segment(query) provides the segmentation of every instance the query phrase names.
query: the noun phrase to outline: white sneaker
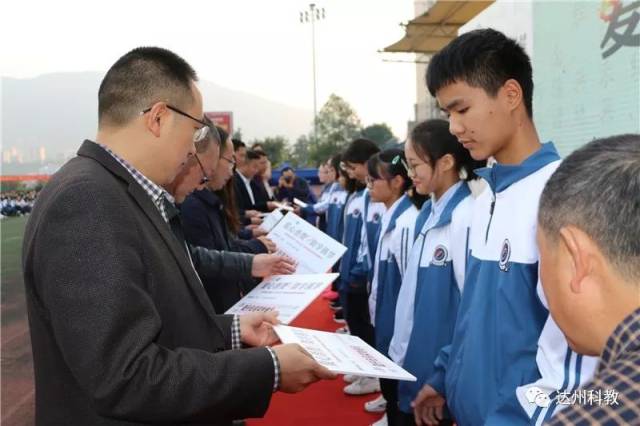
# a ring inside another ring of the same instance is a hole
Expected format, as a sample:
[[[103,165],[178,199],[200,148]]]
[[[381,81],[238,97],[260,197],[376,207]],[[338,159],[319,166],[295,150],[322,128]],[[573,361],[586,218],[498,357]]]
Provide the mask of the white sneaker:
[[[376,398],[376,399],[366,402],[364,406],[365,411],[372,413],[381,413],[386,411],[387,402],[384,397],[381,395]]]
[[[363,395],[378,392],[380,392],[380,387],[378,378],[361,377],[356,381],[352,383],[344,388],[344,393],[351,395]]]
[[[386,413],[383,417],[371,425],[372,426],[388,426],[388,421]]]
[[[352,383],[359,379],[362,376],[358,376],[351,374],[345,374],[343,378],[346,383]]]

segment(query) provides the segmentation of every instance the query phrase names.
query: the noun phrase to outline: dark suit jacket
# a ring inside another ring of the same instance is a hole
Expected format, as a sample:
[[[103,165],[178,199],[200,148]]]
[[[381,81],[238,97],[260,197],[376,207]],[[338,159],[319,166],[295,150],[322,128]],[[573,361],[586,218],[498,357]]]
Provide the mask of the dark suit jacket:
[[[114,425],[156,422],[171,423],[229,424],[232,419],[262,416],[270,401],[274,377],[272,358],[265,348],[231,351],[231,316],[217,316],[187,257],[186,253],[147,194],[125,169],[97,144],[85,140],[77,155],[56,173],[42,191],[26,227],[23,250],[23,265],[33,353],[36,388],[36,423],[40,425]]]
[[[315,196],[313,195],[308,183],[305,179],[296,176],[293,182],[292,188],[282,187],[278,187],[277,196],[278,200],[284,200],[292,202],[295,197],[304,202],[311,203],[315,203],[316,201]]]
[[[256,195],[256,190],[255,185],[252,180],[250,184],[253,193],[255,202],[253,203],[241,176],[239,176],[239,172],[236,171],[233,176],[235,188],[234,188],[236,196],[237,204],[241,217],[244,218],[244,212],[247,210],[256,210],[264,212],[268,211],[266,200],[261,200]]]
[[[233,256],[244,256],[241,254],[232,252],[257,253],[263,253],[268,250],[258,240],[246,241],[241,241],[231,235],[227,228],[222,203],[218,196],[207,189],[201,191],[197,191],[187,197],[180,207],[184,233],[186,239],[189,244],[206,248],[219,250]],[[224,312],[232,306],[246,293],[256,285],[256,281],[248,274],[240,275],[225,274],[227,277],[214,276],[203,278],[203,284],[216,311]],[[200,269],[196,266],[201,278]]]
[[[270,196],[266,189],[262,180],[260,176],[256,176],[251,181],[251,185],[256,203],[256,205],[263,206],[266,208],[268,201],[275,201],[275,198]]]

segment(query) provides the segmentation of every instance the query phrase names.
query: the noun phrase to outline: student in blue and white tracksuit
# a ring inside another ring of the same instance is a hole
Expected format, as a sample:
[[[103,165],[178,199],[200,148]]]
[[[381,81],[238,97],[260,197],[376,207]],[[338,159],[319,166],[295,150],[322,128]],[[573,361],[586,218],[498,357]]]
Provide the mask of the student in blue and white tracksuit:
[[[474,177],[472,170],[479,165],[449,132],[447,122],[443,120],[430,120],[416,125],[404,148],[417,191],[426,194],[432,194],[432,198],[421,215],[428,215],[426,220],[422,219],[403,280],[395,314],[396,320],[389,353],[392,359],[417,377],[417,382],[402,381],[398,383],[398,406],[394,421],[388,420],[390,425],[415,425],[411,403],[433,371],[433,365],[442,348],[451,343],[464,280],[467,254],[467,242],[473,203],[471,191],[465,180]],[[391,420],[391,410],[387,415]]]
[[[560,158],[552,143],[541,144],[532,118],[533,79],[530,59],[521,45],[494,29],[480,29],[460,35],[431,58],[426,77],[428,89],[449,117],[449,130],[475,159],[494,158],[496,165],[476,171],[489,185],[475,200],[469,239],[469,253],[463,291],[452,344],[441,351],[434,374],[416,397],[414,412],[425,424],[437,421],[445,398],[447,407],[458,425],[525,425],[531,423],[536,410],[528,410],[521,405],[517,389],[539,381],[563,388],[573,383],[588,380],[592,373],[584,362],[579,362],[567,349],[538,293],[538,248],[536,242],[537,211],[540,194],[546,182],[559,163]],[[527,388],[523,393],[531,396],[537,389]],[[542,397],[534,395],[540,404],[549,405]]]
[[[337,170],[333,168],[331,158],[324,163],[319,166],[318,171],[318,175],[320,182],[325,184],[319,197],[317,202],[313,204],[308,204],[304,207],[299,208],[304,215],[309,217],[316,216],[318,217],[318,228],[325,233],[327,230],[327,222],[328,220],[327,213],[333,193],[341,188],[338,179],[338,174]]]
[[[409,251],[413,242],[414,226],[419,212],[414,203],[425,198],[412,199],[407,192],[412,186],[403,152],[399,149],[388,149],[374,156],[367,162],[368,174],[368,188],[372,200],[384,204],[386,208],[381,220],[381,226],[373,266],[373,275],[369,297],[369,310],[371,322],[374,327],[375,343],[377,350],[386,355],[392,335],[397,298]],[[386,402],[387,418],[395,418],[394,410],[397,405],[397,380],[380,379],[380,385],[383,397]],[[369,406],[378,404],[383,401],[376,399],[365,404],[365,411]]]
[[[346,305],[345,318],[351,334],[359,337],[369,344],[374,344],[373,328],[370,322],[368,304],[368,286],[373,274],[373,262],[381,218],[385,210],[384,204],[371,201],[369,191],[365,189],[356,193],[356,195],[346,208],[344,236],[343,242],[348,248],[342,259],[340,271],[342,292],[346,293]],[[367,139],[360,138],[351,142],[343,154],[341,166],[351,178],[364,185],[367,175],[366,161],[379,151],[375,143]],[[365,394],[379,391],[379,384],[376,379],[364,378],[359,378],[345,388],[345,393],[352,394]]]
[[[441,352],[437,370],[428,383],[440,393],[446,395],[447,404],[459,425],[491,424],[502,425],[538,424],[555,409],[553,403],[536,402],[533,395],[530,403],[526,401],[528,389],[534,384],[548,393],[564,389],[569,391],[592,376],[595,359],[575,354],[567,348],[566,341],[555,325],[540,297],[538,273],[538,252],[535,236],[538,197],[544,185],[559,163],[559,157],[552,143],[546,143],[518,166],[504,166],[500,164],[476,171],[490,186],[476,200],[469,239],[469,258],[464,291],[453,344]]]
[[[358,238],[362,224],[361,212],[355,208],[353,201],[360,197],[366,186],[358,182],[357,180],[350,178],[345,170],[341,169],[340,172],[339,182],[345,191],[345,198],[344,202],[336,212],[340,214],[341,230],[339,240],[348,248],[340,260],[338,270],[339,273],[337,289],[339,294],[340,310],[344,316],[348,309],[347,303],[348,287],[345,280],[348,276],[351,263],[355,263],[359,247],[360,238]],[[338,206],[337,202],[334,208]]]
[[[327,163],[328,173],[333,175],[335,179],[334,187],[328,199],[328,205],[326,210],[327,224],[325,232],[337,241],[342,241],[344,223],[343,220],[344,211],[343,210],[348,194],[346,190],[340,182],[339,166],[341,159],[341,155],[338,154],[331,158]]]

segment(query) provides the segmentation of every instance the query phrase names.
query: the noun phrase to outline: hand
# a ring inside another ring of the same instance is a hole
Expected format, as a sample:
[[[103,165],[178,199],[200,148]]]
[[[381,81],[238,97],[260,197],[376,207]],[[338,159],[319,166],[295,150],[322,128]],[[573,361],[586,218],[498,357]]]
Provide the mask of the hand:
[[[429,385],[425,385],[420,391],[415,399],[412,403],[416,425],[419,426],[423,424],[428,425],[438,425],[443,416],[443,411],[445,403],[445,399],[434,389]]]
[[[275,202],[271,201],[267,201],[267,209],[270,211],[272,211],[278,208],[277,204]]]
[[[253,238],[257,238],[262,236],[267,235],[267,231],[257,225],[249,225],[248,228],[251,229],[252,234]]]
[[[275,311],[267,312],[256,312],[245,314],[239,316],[242,343],[252,346],[266,346],[275,344],[279,340],[272,326],[280,323],[277,319],[278,313]]]
[[[252,225],[258,225],[262,224],[263,221],[261,217],[257,216],[255,216],[250,218],[250,221]]]
[[[264,236],[257,237],[258,240],[263,244],[264,244],[270,254],[276,252],[277,248],[276,244],[271,241],[268,237]]]
[[[280,177],[278,181],[278,186],[281,187],[281,188],[286,186],[285,183],[284,176],[280,176]]]
[[[256,210],[246,210],[245,212],[245,216],[248,218],[257,217],[260,215],[260,212]]]
[[[280,383],[279,390],[286,393],[296,393],[301,391],[311,384],[322,379],[334,379],[338,376],[319,364],[298,344],[286,344],[274,347],[273,349],[278,359],[280,366]]]
[[[294,206],[294,213],[299,216],[301,216],[302,212],[301,208],[299,206],[295,205]]]
[[[252,263],[251,273],[253,277],[266,277],[272,275],[287,275],[295,272],[295,262],[291,259],[285,256],[270,254],[259,254],[254,256]]]

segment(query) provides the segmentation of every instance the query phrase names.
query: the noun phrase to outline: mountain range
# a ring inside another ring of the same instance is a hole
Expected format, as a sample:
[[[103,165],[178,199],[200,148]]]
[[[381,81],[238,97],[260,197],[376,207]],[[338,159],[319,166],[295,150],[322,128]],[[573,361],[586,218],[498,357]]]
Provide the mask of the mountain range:
[[[59,161],[74,154],[83,139],[94,138],[97,126],[97,91],[104,74],[97,72],[62,72],[43,75],[29,79],[1,78],[2,107],[2,142],[4,175],[8,169],[16,168],[6,163],[8,152],[21,153],[25,162],[41,158],[40,150],[44,147],[47,161]],[[282,135],[293,144],[298,136],[309,133],[312,120],[312,111],[287,105],[251,94],[226,88],[209,81],[200,81],[199,86],[203,96],[205,111],[233,111],[234,129],[240,128],[245,141],[271,136]],[[15,165],[17,156],[10,160]]]

